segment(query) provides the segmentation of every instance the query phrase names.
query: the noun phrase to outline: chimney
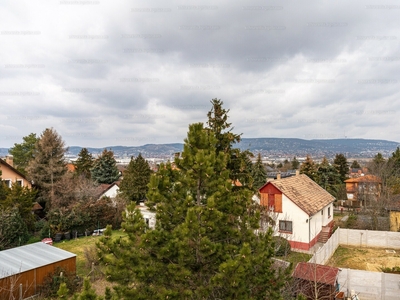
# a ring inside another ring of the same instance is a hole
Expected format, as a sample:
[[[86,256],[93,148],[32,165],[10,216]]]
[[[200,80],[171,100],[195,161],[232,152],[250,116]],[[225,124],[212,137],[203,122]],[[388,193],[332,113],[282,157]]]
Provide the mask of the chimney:
[[[11,155],[7,155],[5,160],[7,164],[8,164],[13,167],[13,156]]]
[[[300,172],[299,174],[299,170],[296,170],[296,176],[299,176]]]
[[[280,180],[281,178],[281,174],[279,171],[277,174],[277,180]]]

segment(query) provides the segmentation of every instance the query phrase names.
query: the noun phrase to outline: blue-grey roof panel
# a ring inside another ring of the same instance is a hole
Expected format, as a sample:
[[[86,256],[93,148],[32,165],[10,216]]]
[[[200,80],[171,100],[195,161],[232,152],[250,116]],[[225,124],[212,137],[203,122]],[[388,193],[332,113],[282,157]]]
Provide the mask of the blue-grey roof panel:
[[[60,261],[74,257],[76,257],[76,255],[72,253],[44,243],[42,241],[37,243],[31,244],[6,250],[0,252],[0,279],[15,274],[38,268],[44,266]]]

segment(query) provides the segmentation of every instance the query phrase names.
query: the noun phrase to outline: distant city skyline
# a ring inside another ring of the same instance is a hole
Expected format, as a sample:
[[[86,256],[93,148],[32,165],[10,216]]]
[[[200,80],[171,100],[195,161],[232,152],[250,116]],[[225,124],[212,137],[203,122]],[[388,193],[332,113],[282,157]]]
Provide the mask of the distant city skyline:
[[[206,122],[211,98],[219,98],[230,111],[229,116],[236,133],[242,133],[245,138],[269,137],[311,139],[361,138],[400,141],[400,119],[396,116],[400,109],[400,82],[398,78],[400,67],[400,5],[393,0],[381,4],[362,0],[327,2],[306,1],[298,2],[288,0],[267,2],[259,0],[239,4],[228,1],[207,1],[184,3],[180,1],[135,1],[121,0],[117,2],[97,0],[67,1],[7,1],[2,1],[0,13],[0,58],[0,148],[10,148],[32,132],[38,135],[52,126],[69,146],[100,147],[116,145],[133,146],[149,144],[182,143],[191,123]]]

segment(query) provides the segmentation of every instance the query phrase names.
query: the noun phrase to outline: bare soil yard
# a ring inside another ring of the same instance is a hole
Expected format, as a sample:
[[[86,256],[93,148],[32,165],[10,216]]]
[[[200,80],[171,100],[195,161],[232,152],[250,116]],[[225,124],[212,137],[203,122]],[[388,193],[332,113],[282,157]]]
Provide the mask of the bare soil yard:
[[[332,258],[328,261],[327,265],[342,268],[348,268],[362,270],[382,272],[381,268],[392,268],[400,265],[400,249],[393,249],[371,248],[365,248],[346,246],[339,246],[335,252]],[[395,251],[393,254],[393,250]]]

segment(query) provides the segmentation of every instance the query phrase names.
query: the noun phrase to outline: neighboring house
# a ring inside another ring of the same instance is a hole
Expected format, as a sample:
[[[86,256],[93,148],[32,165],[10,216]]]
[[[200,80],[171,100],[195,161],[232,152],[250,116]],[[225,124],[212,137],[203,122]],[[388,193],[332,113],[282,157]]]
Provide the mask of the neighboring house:
[[[136,207],[141,211],[141,212],[144,219],[146,223],[149,228],[153,229],[155,228],[156,218],[156,213],[152,211],[150,211],[144,202],[140,202],[140,205]]]
[[[271,220],[269,224],[273,226],[275,235],[280,235],[288,240],[292,248],[306,250],[308,250],[315,245],[319,237],[321,242],[325,242],[330,235],[333,223],[333,203],[335,198],[306,175],[297,172],[295,176],[284,178],[280,178],[267,182],[264,186],[259,189],[260,195],[260,204],[268,209]]]
[[[41,287],[49,275],[59,267],[70,273],[76,273],[76,255],[56,247],[40,242],[35,243],[2,251],[0,251],[0,299],[26,299],[32,296],[37,295]]]
[[[339,276],[340,269],[338,268],[306,262],[301,262],[297,264],[292,276],[294,279],[295,294],[298,295],[300,294],[311,300],[316,299],[327,299],[325,300],[344,299],[338,297],[339,295],[344,296],[343,293],[339,293],[338,274]]]
[[[9,156],[7,156],[5,160],[4,160],[0,158],[0,169],[2,172],[1,178],[6,185],[11,188],[12,184],[18,184],[24,187],[32,188],[31,184],[25,176],[13,167],[13,158],[10,154]]]
[[[354,207],[364,207],[369,205],[371,201],[376,201],[379,199],[381,190],[382,182],[380,178],[376,176],[372,175],[367,175],[354,178],[352,178],[345,180],[347,197],[347,206]]]
[[[118,194],[119,190],[119,182],[115,182],[111,184],[100,184],[99,188],[100,192],[98,199],[100,199],[103,197],[115,198]]]

